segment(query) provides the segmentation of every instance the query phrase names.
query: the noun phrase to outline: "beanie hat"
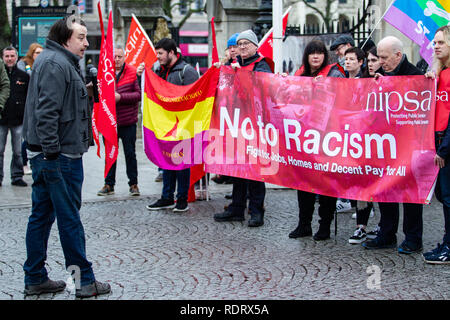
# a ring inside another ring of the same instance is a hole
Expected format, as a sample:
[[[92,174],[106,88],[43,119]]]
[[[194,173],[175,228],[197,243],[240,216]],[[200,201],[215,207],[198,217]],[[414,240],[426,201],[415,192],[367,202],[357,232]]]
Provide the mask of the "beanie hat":
[[[237,40],[236,40],[239,35],[239,33],[236,33],[232,35],[228,40],[227,44],[227,48],[229,48],[231,46],[236,46],[237,44]]]
[[[258,48],[258,40],[256,35],[251,29],[241,32],[237,38],[236,42],[238,42],[241,40],[245,39],[251,42],[257,46]]]

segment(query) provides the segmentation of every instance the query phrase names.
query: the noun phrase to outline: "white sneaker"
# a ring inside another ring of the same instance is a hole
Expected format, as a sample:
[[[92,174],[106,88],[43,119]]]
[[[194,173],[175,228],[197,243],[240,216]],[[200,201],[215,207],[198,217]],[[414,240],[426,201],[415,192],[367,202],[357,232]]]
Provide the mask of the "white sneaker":
[[[360,227],[356,229],[353,235],[349,239],[349,243],[352,244],[358,244],[364,242],[366,239],[367,235],[366,230]]]
[[[353,209],[350,202],[344,202],[340,200],[338,200],[336,204],[336,207],[337,213],[342,213],[351,212]]]
[[[374,212],[373,207],[370,212],[369,216],[371,219],[374,215]],[[352,219],[356,219],[357,215],[356,212],[352,214]]]

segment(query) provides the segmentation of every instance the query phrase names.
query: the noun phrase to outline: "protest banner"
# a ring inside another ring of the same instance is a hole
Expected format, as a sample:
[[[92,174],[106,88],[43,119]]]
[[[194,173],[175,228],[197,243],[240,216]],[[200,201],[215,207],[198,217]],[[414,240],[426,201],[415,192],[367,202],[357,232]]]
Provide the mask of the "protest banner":
[[[294,77],[281,77],[277,75],[240,70],[236,72],[224,66],[221,71],[209,133],[208,142],[204,154],[207,172],[261,181],[329,196],[377,202],[395,202],[428,203],[438,169],[432,162],[435,154],[434,141],[435,82],[422,76],[385,77],[377,81],[373,79],[353,79]]]
[[[156,56],[156,52],[152,43],[145,31],[140,24],[140,23],[133,13],[128,36],[127,41],[125,47],[125,63],[126,63],[135,67],[138,67],[140,63],[144,62],[146,67],[151,68],[155,61],[157,60]]]

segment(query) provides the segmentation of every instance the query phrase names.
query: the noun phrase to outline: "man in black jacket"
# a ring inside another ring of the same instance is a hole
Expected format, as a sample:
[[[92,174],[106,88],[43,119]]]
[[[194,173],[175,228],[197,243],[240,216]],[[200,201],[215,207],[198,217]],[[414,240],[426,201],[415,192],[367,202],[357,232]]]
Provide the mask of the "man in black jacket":
[[[21,148],[22,142],[22,127],[24,114],[24,110],[29,80],[29,75],[25,72],[17,68],[18,53],[14,47],[6,47],[3,51],[2,57],[5,64],[10,82],[10,94],[5,104],[5,107],[0,118],[0,186],[4,177],[3,167],[4,153],[7,140],[8,131],[11,131],[12,156],[11,163],[11,185],[24,187],[28,185],[23,179],[24,172],[23,168]]]
[[[233,178],[232,202],[223,213],[214,214],[214,220],[219,222],[232,221],[241,221],[245,220],[244,215],[248,194],[249,204],[249,212],[251,217],[248,223],[248,227],[258,227],[264,225],[264,202],[266,190],[264,182],[238,178]],[[247,30],[240,33],[237,39],[237,44],[239,48],[239,54],[237,57],[237,63],[230,64],[234,68],[244,68],[250,71],[255,71],[271,73],[273,72],[270,66],[264,58],[258,54],[258,39],[252,30]]]
[[[415,66],[409,62],[405,54],[403,54],[403,44],[397,37],[389,36],[380,40],[377,46],[377,51],[383,72],[385,76],[423,75],[423,73]],[[403,231],[405,235],[405,239],[398,248],[398,253],[408,254],[421,251],[422,247],[423,221],[422,212],[423,214],[423,204],[403,203],[404,216],[403,223]],[[374,240],[363,243],[363,246],[367,249],[395,248],[397,245],[396,235],[399,221],[399,203],[381,203],[380,201],[379,205],[381,217],[380,220],[380,230],[377,236]]]

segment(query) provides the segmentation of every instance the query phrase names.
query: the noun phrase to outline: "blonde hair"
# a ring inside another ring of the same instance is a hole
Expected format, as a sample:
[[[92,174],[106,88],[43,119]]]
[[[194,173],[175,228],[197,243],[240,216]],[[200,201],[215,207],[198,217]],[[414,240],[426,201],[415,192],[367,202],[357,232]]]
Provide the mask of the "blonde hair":
[[[450,55],[448,56],[446,61],[443,62],[440,60],[434,55],[433,58],[433,69],[436,73],[438,77],[440,75],[439,74],[445,66],[446,67],[450,67]],[[439,31],[443,33],[445,44],[450,47],[450,26],[444,26],[439,28],[438,28],[435,33],[436,35]]]
[[[33,55],[37,48],[39,48],[43,49],[43,47],[41,44],[37,43],[34,43],[30,44],[29,48],[26,54],[22,59],[25,63],[31,67],[32,67],[34,62]]]

